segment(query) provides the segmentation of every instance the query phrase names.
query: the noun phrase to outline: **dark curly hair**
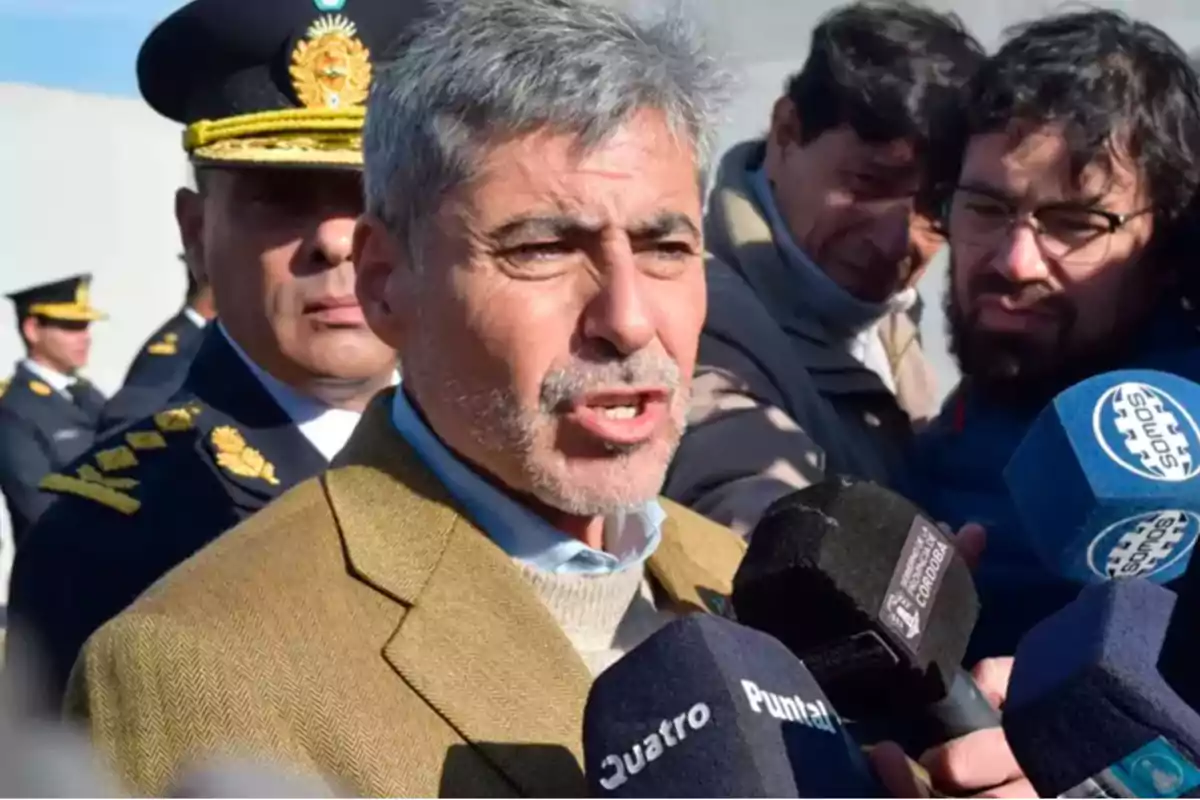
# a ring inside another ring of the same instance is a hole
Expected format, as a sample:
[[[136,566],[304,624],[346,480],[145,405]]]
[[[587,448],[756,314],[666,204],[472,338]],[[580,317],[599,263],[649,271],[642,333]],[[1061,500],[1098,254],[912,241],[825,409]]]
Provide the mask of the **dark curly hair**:
[[[858,2],[839,8],[825,17],[813,31],[809,54],[802,69],[789,79],[785,92],[798,110],[804,144],[833,128],[848,124],[863,140],[880,143],[903,138],[915,141],[919,153],[927,150],[943,121],[943,114],[956,109],[960,91],[986,57],[980,43],[967,32],[957,15],[940,13],[910,2]]]
[[[966,146],[972,136],[1006,130],[1012,122],[1063,125],[1075,178],[1091,163],[1111,165],[1115,158],[1129,158],[1141,169],[1156,225],[1152,248],[1169,263],[1177,261],[1182,229],[1188,227],[1188,209],[1200,181],[1200,87],[1186,53],[1160,29],[1111,10],[1086,10],[1047,17],[1008,30],[1004,44],[976,73],[962,97],[963,106],[943,140],[944,152],[935,165],[933,204],[943,207],[960,173]]]

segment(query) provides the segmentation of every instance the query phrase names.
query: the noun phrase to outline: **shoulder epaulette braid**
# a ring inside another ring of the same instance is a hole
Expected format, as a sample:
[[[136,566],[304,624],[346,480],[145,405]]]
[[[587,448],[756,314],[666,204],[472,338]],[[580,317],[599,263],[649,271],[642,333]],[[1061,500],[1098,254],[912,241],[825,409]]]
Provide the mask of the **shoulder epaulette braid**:
[[[40,482],[39,488],[51,492],[74,495],[88,499],[127,515],[135,514],[141,508],[141,501],[127,493],[141,483],[135,478],[113,474],[141,465],[138,455],[168,448],[167,435],[189,431],[195,427],[195,418],[201,411],[200,406],[190,405],[160,412],[153,417],[154,429],[130,430],[124,434],[124,443],[96,453],[94,457],[95,464],[86,464],[78,468],[75,476],[52,472]]]
[[[147,348],[147,352],[152,355],[174,355],[177,353],[178,339],[178,334],[174,333],[167,333],[161,341],[152,342]]]

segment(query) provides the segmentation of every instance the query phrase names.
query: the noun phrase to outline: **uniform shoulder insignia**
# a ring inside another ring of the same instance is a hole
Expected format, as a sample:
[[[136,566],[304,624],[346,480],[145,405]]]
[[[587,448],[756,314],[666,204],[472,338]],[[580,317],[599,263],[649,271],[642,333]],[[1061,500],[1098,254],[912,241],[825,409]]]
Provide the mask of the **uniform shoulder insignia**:
[[[104,475],[92,465],[84,465],[77,470],[77,475],[73,476],[60,473],[52,473],[43,478],[39,485],[40,489],[57,493],[74,495],[88,499],[127,515],[133,515],[141,506],[141,502],[125,492],[138,486],[139,482],[134,479],[109,477]]]
[[[0,397],[3,397],[7,390],[11,382],[10,379],[0,379]]]
[[[166,433],[191,431],[195,426],[195,419],[201,412],[201,408],[195,404],[165,410],[154,415],[154,422],[159,431]]]
[[[156,429],[127,431],[123,437],[123,443],[95,453],[94,464],[84,464],[77,469],[75,475],[52,473],[42,480],[39,486],[43,490],[82,497],[106,506],[126,515],[132,515],[141,508],[142,502],[127,493],[141,485],[136,478],[110,474],[141,465],[137,454],[165,449],[169,446],[165,433],[190,431],[194,426],[194,416],[200,412],[199,406],[186,406],[159,413],[154,419]]]
[[[31,391],[32,391],[37,395],[44,397],[50,396],[53,392],[50,386],[43,382],[38,380],[31,380],[28,385]]]
[[[86,463],[77,469],[75,476],[53,473],[42,480],[40,488],[61,493],[72,494],[89,499],[128,515],[132,514],[140,508],[142,502],[125,493],[141,484],[137,479],[105,474],[136,466],[139,462],[133,448],[125,444],[98,452],[93,456],[97,466]]]
[[[230,426],[221,426],[212,430],[210,437],[210,442],[219,465],[231,473],[240,477],[261,479],[273,486],[279,484],[274,465],[270,462],[257,450],[248,446],[242,434],[236,429]]]
[[[156,341],[147,346],[147,353],[154,355],[174,355],[178,352],[177,347],[179,338],[178,334],[172,332],[164,335],[161,341]]]
[[[130,431],[125,434],[126,444],[135,451],[141,451],[162,449],[167,447],[167,442],[160,432],[156,431]]]
[[[95,460],[99,467],[106,472],[118,471],[139,465],[138,459],[133,450],[129,447],[123,445],[117,447],[97,452],[95,456]]]

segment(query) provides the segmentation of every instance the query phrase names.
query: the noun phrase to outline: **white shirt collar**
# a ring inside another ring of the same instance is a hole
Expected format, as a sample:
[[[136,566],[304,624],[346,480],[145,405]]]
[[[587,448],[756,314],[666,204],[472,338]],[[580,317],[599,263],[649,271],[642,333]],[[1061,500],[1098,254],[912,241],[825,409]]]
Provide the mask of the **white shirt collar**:
[[[361,417],[360,412],[330,407],[300,392],[269,374],[255,363],[228,333],[218,320],[217,327],[226,340],[268,393],[295,424],[308,441],[328,460],[332,460],[345,446]]]
[[[26,358],[21,363],[25,368],[57,392],[65,395],[70,387],[76,382],[76,378],[61,373],[30,358]]]
[[[208,320],[200,313],[190,306],[185,305],[183,309],[184,316],[198,328],[203,329],[207,326]]]

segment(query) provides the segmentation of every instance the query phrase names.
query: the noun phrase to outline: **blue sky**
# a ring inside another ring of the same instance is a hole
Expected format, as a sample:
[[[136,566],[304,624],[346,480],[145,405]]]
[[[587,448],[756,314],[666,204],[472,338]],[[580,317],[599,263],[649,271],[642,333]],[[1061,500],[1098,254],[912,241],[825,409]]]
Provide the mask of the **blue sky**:
[[[111,95],[136,96],[135,57],[141,41],[156,23],[182,4],[184,0],[0,0],[0,82],[28,83]]]

